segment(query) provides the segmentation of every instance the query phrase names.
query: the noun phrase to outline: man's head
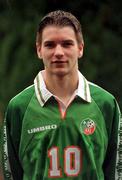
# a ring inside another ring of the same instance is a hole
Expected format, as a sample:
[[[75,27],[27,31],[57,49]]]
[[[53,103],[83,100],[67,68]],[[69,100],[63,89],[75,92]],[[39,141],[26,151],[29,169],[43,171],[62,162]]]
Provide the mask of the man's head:
[[[82,34],[81,25],[79,21],[77,20],[75,16],[68,12],[63,11],[59,10],[51,12],[44,17],[39,24],[38,30],[37,33],[36,43],[41,44],[42,37],[42,33],[45,27],[46,28],[48,26],[53,26],[64,27],[69,26],[74,30],[78,44],[82,42],[83,44],[83,38]]]

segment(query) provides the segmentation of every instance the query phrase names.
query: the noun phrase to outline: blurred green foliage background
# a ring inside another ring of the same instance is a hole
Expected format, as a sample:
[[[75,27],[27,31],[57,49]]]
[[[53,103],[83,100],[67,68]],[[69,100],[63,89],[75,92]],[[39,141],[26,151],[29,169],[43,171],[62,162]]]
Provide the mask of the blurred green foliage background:
[[[0,2],[0,122],[2,122],[4,115],[5,110],[10,99],[26,87],[32,84],[34,78],[40,69],[43,69],[43,65],[41,61],[37,59],[35,44],[36,31],[40,20],[45,14],[53,10],[60,9],[72,12],[81,21],[84,37],[85,45],[84,52],[84,56],[79,62],[79,67],[81,71],[86,77],[89,80],[101,86],[110,92],[115,96],[119,103],[122,109],[122,81],[121,77],[122,57],[122,13],[121,9],[122,5],[122,1],[108,0],[104,1],[96,0],[74,0],[37,0],[27,1],[23,0],[19,1],[13,0],[5,0]]]

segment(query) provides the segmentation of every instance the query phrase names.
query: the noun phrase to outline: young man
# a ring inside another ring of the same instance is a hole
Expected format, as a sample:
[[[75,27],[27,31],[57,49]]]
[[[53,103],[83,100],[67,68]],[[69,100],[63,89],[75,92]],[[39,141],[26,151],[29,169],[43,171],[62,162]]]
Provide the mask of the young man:
[[[76,180],[118,180],[122,178],[121,139],[122,123],[118,106],[114,97],[103,89],[87,81],[83,75],[78,70],[78,58],[82,57],[84,44],[80,24],[76,18],[70,13],[62,11],[54,11],[45,16],[40,23],[37,35],[36,44],[38,57],[43,60],[45,69],[39,73],[35,79],[34,84],[23,91],[11,100],[8,107],[4,124],[3,159],[4,175],[5,179],[24,180],[45,180],[49,179]]]

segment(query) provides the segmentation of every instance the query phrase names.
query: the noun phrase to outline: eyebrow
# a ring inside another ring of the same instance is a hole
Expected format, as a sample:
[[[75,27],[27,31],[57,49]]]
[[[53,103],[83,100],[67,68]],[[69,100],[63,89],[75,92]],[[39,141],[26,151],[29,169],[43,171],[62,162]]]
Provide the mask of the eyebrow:
[[[54,41],[48,40],[43,42],[45,43],[43,44],[54,43]]]
[[[70,40],[63,40],[62,43],[74,43],[74,41],[69,39]]]
[[[61,43],[74,43],[74,41],[70,39],[65,40],[59,41]],[[44,42],[44,44],[53,43],[55,43],[55,40],[48,40]]]

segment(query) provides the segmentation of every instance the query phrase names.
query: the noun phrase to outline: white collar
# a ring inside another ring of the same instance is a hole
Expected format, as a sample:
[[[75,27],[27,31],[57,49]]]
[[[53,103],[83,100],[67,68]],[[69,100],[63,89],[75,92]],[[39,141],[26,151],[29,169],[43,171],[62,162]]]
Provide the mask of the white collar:
[[[34,83],[36,96],[41,106],[45,106],[44,105],[48,100],[49,98],[50,100],[50,97],[54,96],[46,87],[42,74],[42,71],[40,71],[34,80]],[[78,71],[79,81],[78,88],[76,90],[76,95],[78,96],[85,101],[90,103],[91,102],[91,98],[89,86],[88,82],[82,74]]]

